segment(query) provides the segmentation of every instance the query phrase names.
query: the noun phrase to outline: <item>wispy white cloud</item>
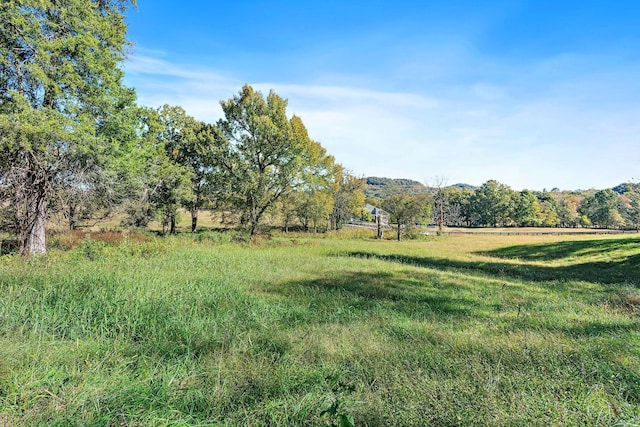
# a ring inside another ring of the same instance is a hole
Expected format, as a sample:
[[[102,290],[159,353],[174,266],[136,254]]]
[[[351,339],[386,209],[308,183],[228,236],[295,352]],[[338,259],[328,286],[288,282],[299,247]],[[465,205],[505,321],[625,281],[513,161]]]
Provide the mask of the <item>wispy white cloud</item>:
[[[203,121],[214,122],[221,117],[222,111],[219,104],[219,100],[228,98],[237,91],[242,83],[237,81],[223,73],[191,65],[176,64],[163,59],[160,55],[156,56],[150,56],[148,51],[143,55],[132,55],[125,64],[126,83],[136,88],[140,104],[156,107],[166,104],[182,106],[191,115]]]
[[[443,85],[428,82],[413,91],[392,91],[351,84],[305,84],[286,82],[247,82],[265,93],[272,89],[289,101],[289,111],[299,115],[308,127],[311,137],[319,141],[342,163],[356,174],[411,178],[423,181],[435,176],[446,176],[449,182],[466,182],[477,185],[489,179],[497,179],[517,189],[604,187],[637,177],[637,166],[640,162],[640,106],[635,99],[640,95],[640,86],[634,83],[637,70],[632,66],[605,67],[596,59],[572,54],[567,54],[538,63],[518,66],[501,65],[498,79],[462,79]],[[127,83],[136,88],[141,103],[152,106],[166,104],[180,105],[198,119],[213,122],[222,116],[219,101],[233,96],[245,82],[233,74],[186,64],[175,64],[160,55],[146,53],[139,56],[132,56],[126,64]],[[483,62],[479,59],[465,65],[478,68]]]

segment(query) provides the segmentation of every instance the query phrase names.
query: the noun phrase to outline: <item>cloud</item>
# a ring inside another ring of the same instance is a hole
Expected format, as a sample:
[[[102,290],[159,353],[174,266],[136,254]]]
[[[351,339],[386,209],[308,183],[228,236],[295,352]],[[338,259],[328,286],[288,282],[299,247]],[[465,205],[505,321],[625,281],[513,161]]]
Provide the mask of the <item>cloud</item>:
[[[566,54],[555,58],[546,58],[539,63],[520,65],[501,65],[494,80],[477,80],[466,75],[450,81],[424,81],[411,91],[380,90],[376,85],[359,86],[352,84],[303,84],[299,82],[247,82],[264,93],[271,89],[289,101],[289,112],[302,118],[312,138],[322,143],[339,161],[356,174],[410,178],[424,181],[436,176],[447,177],[449,182],[465,182],[477,185],[489,179],[496,179],[517,189],[576,188],[612,186],[637,176],[637,166],[640,162],[640,127],[638,98],[640,87],[636,82],[637,67],[618,64],[612,68],[599,63],[603,59]],[[155,107],[163,104],[180,105],[190,114],[201,120],[213,122],[223,115],[218,101],[232,97],[245,82],[235,74],[187,64],[175,64],[155,52],[132,56],[125,65],[126,82],[137,89],[140,103]],[[478,67],[484,62],[482,58],[466,58],[466,67]]]
[[[136,88],[140,104],[156,107],[166,104],[182,106],[191,115],[203,121],[214,122],[222,116],[222,111],[219,105],[219,100],[228,98],[239,89],[241,83],[222,73],[189,65],[175,64],[157,57],[145,55],[133,55],[125,62],[125,83]]]

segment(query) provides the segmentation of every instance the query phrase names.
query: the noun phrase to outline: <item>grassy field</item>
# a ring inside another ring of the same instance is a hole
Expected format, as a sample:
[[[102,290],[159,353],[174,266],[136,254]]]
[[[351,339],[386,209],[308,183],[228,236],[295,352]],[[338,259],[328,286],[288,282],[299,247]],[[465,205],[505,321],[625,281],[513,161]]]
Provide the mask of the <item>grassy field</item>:
[[[339,425],[374,426],[451,425],[640,425],[640,236],[451,236],[399,243],[358,238],[356,230],[336,235],[277,235],[250,243],[236,243],[234,233],[212,233],[164,238],[131,233],[124,241],[114,232],[78,241],[60,236],[50,242],[53,249],[46,257],[27,259],[11,256],[0,257],[0,425],[226,425],[230,426]]]

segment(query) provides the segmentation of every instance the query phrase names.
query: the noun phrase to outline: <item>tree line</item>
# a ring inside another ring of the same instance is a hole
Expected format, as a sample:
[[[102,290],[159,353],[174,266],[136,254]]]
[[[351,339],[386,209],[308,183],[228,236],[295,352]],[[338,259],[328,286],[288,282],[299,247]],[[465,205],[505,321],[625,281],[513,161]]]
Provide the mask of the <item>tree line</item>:
[[[617,229],[640,229],[640,184],[626,183],[613,189],[578,191],[514,191],[510,187],[495,180],[489,180],[477,189],[439,186],[424,189],[422,194],[413,195],[405,193],[392,195],[382,199],[369,198],[368,202],[382,207],[389,215],[388,221],[397,228],[398,238],[400,238],[401,228],[417,222],[437,224],[441,228],[445,226],[454,227],[559,227],[568,228],[587,227]]]
[[[127,47],[124,13],[130,2],[123,0],[26,0],[2,2],[0,6],[0,209],[0,228],[16,234],[21,254],[40,254],[46,251],[46,224],[53,213],[63,213],[71,230],[82,221],[102,218],[119,211],[124,213],[123,225],[142,227],[158,216],[165,233],[175,233],[178,208],[184,207],[191,213],[191,231],[198,227],[198,212],[205,207],[223,211],[255,235],[266,212],[278,210],[287,225],[296,217],[308,227],[339,227],[364,200],[362,180],[352,176],[317,142],[310,138],[300,116],[287,117],[287,101],[272,91],[266,96],[246,84],[234,97],[220,102],[224,117],[214,124],[197,121],[178,106],[166,105],[158,109],[137,105],[135,91],[123,85],[121,66]]]
[[[163,234],[176,232],[177,213],[182,207],[191,213],[191,231],[197,231],[199,212],[210,208],[224,214],[224,220],[239,224],[254,236],[268,213],[279,217],[286,232],[294,224],[312,232],[339,227],[353,217],[366,217],[363,179],[350,175],[320,143],[311,139],[301,117],[287,115],[287,100],[272,91],[265,95],[245,84],[235,96],[220,102],[224,116],[214,124],[198,121],[179,106],[166,105],[156,109],[137,104],[134,90],[123,86],[120,66],[127,52],[125,11],[133,2],[125,0],[10,0],[0,4],[0,229],[16,234],[20,253],[27,255],[46,253],[46,224],[53,214],[62,214],[71,230],[87,220],[100,220],[118,212],[126,226],[145,227],[152,219],[160,219]],[[609,190],[579,193],[516,192],[496,181],[488,181],[477,189],[435,188],[428,194],[399,194],[372,201],[387,211],[399,238],[409,225],[434,220],[441,226],[589,226],[613,228],[640,227],[640,190],[631,184],[622,194]]]
[[[526,227],[588,227],[620,229],[625,228],[640,229],[640,186],[629,184],[626,191],[619,193],[612,189],[581,191],[516,191],[494,180],[489,180],[476,190],[461,189],[453,188],[436,191],[436,203],[442,204],[442,216],[445,224],[452,226],[483,227],[507,227],[511,226]]]

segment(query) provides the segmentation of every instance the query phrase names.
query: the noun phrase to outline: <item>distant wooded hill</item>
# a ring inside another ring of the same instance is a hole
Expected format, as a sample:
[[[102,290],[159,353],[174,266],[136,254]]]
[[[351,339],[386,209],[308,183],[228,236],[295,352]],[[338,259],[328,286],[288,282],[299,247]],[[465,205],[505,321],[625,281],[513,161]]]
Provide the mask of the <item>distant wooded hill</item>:
[[[396,179],[381,177],[366,177],[366,186],[364,192],[367,198],[383,199],[390,196],[398,194],[407,194],[414,195],[429,191],[429,187],[417,181],[408,179]],[[619,194],[624,194],[631,191],[640,191],[640,183],[623,183],[612,188],[612,190]],[[457,184],[445,186],[445,188],[454,188],[474,191],[479,187],[462,183]],[[583,192],[588,193],[588,190],[573,190],[565,192]],[[563,192],[555,187],[551,192],[556,193]]]
[[[402,194],[408,194],[413,195],[428,192],[429,188],[420,182],[408,179],[395,179],[380,177],[366,177],[366,186],[364,192],[366,197],[370,199],[383,199],[393,195]],[[450,188],[454,188],[474,190],[476,187],[466,184],[459,183],[446,187]]]

